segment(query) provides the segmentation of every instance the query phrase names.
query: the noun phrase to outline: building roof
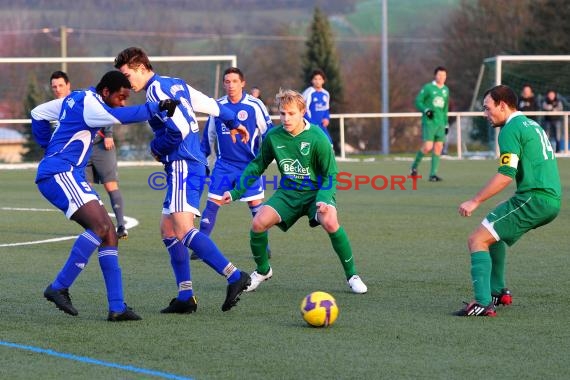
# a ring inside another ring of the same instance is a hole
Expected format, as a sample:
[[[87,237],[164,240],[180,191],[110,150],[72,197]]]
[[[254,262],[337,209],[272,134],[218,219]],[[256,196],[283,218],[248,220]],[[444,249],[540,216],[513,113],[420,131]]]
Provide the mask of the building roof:
[[[8,128],[4,127],[0,127],[0,143],[6,143],[23,142],[25,141],[25,137],[19,132],[13,129]]]

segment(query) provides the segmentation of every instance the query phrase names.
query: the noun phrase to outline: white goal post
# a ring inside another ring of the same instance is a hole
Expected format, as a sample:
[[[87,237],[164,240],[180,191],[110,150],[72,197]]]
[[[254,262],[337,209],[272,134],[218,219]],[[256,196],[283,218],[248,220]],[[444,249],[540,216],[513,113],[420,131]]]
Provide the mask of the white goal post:
[[[113,63],[116,57],[0,57],[0,64],[16,64],[25,63],[29,64],[46,63],[62,63],[62,71],[67,71],[66,63]],[[204,56],[149,56],[150,62],[166,62],[170,63],[177,62],[230,62],[231,67],[237,67],[237,55],[206,55]],[[215,83],[215,93],[212,97],[219,98],[218,90],[220,86],[221,66],[216,64]]]
[[[495,85],[498,85],[502,83],[502,79],[503,65],[504,62],[566,62],[570,63],[570,55],[501,55],[485,59],[484,62],[485,63],[494,61],[496,63],[495,70]]]

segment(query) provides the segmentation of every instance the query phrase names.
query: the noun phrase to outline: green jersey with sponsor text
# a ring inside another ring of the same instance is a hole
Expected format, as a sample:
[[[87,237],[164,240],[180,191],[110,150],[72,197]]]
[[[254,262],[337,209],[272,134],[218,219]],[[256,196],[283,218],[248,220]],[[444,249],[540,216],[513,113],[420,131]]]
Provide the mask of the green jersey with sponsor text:
[[[422,120],[422,125],[440,127],[448,125],[449,92],[449,88],[445,85],[440,87],[433,81],[424,85],[416,97],[415,101],[415,105],[418,110],[423,113]],[[427,109],[431,109],[433,112],[433,118],[429,119],[424,113]]]
[[[552,198],[560,200],[562,191],[556,158],[548,137],[541,126],[533,120],[529,119],[520,112],[515,112],[509,118],[499,133],[498,141],[500,149],[500,159],[498,172],[516,179],[517,188],[516,193],[521,194],[529,192],[546,195]]]
[[[232,199],[239,199],[246,189],[249,183],[253,183],[256,178],[260,177],[271,162],[275,160],[282,177],[278,179],[280,189],[299,191],[313,191],[317,194],[315,202],[323,202],[334,205],[334,197],[336,190],[337,182],[336,178],[338,171],[333,149],[327,137],[320,128],[305,121],[306,125],[303,131],[294,137],[284,129],[282,125],[277,126],[269,130],[262,143],[261,149],[255,159],[251,161],[243,172],[240,180],[241,184],[230,191]]]

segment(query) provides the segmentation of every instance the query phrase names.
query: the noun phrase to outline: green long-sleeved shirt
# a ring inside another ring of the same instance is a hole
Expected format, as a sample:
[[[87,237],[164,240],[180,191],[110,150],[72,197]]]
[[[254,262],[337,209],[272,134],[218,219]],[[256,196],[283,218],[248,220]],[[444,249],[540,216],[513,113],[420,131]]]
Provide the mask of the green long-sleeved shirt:
[[[238,199],[253,182],[262,175],[270,163],[275,160],[281,175],[279,188],[292,189],[299,191],[316,191],[316,202],[322,202],[333,205],[335,204],[334,198],[336,191],[338,171],[333,149],[328,139],[319,127],[306,122],[304,130],[296,136],[292,136],[280,125],[269,130],[262,143],[261,149],[255,159],[250,162],[240,178],[240,184],[230,191],[233,200]]]
[[[445,84],[440,88],[433,81],[424,85],[416,97],[415,101],[415,105],[418,110],[423,113],[422,120],[422,125],[439,126],[444,126],[448,124],[449,89]],[[425,114],[426,109],[431,109],[434,115],[433,119],[429,119]]]

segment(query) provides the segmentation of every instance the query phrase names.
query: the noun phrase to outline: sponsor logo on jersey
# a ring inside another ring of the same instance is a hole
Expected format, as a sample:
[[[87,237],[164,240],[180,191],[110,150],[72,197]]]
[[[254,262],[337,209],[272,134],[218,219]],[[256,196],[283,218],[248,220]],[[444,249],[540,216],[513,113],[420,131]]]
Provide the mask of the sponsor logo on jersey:
[[[303,177],[310,174],[310,167],[303,167],[301,163],[297,160],[287,158],[280,161],[278,165],[282,168],[282,172],[284,176]]]
[[[310,143],[306,142],[301,142],[300,146],[300,150],[301,154],[305,156],[309,154],[310,148]]]
[[[436,96],[435,98],[434,96],[433,103],[432,101],[433,106],[439,108],[443,108],[445,104],[445,102],[444,98],[440,96]]]
[[[243,110],[240,110],[237,115],[238,120],[243,121],[247,119],[248,118],[248,114],[247,111]]]
[[[519,159],[517,155],[512,153],[505,153],[500,156],[500,166],[508,166],[513,168],[517,168]]]

